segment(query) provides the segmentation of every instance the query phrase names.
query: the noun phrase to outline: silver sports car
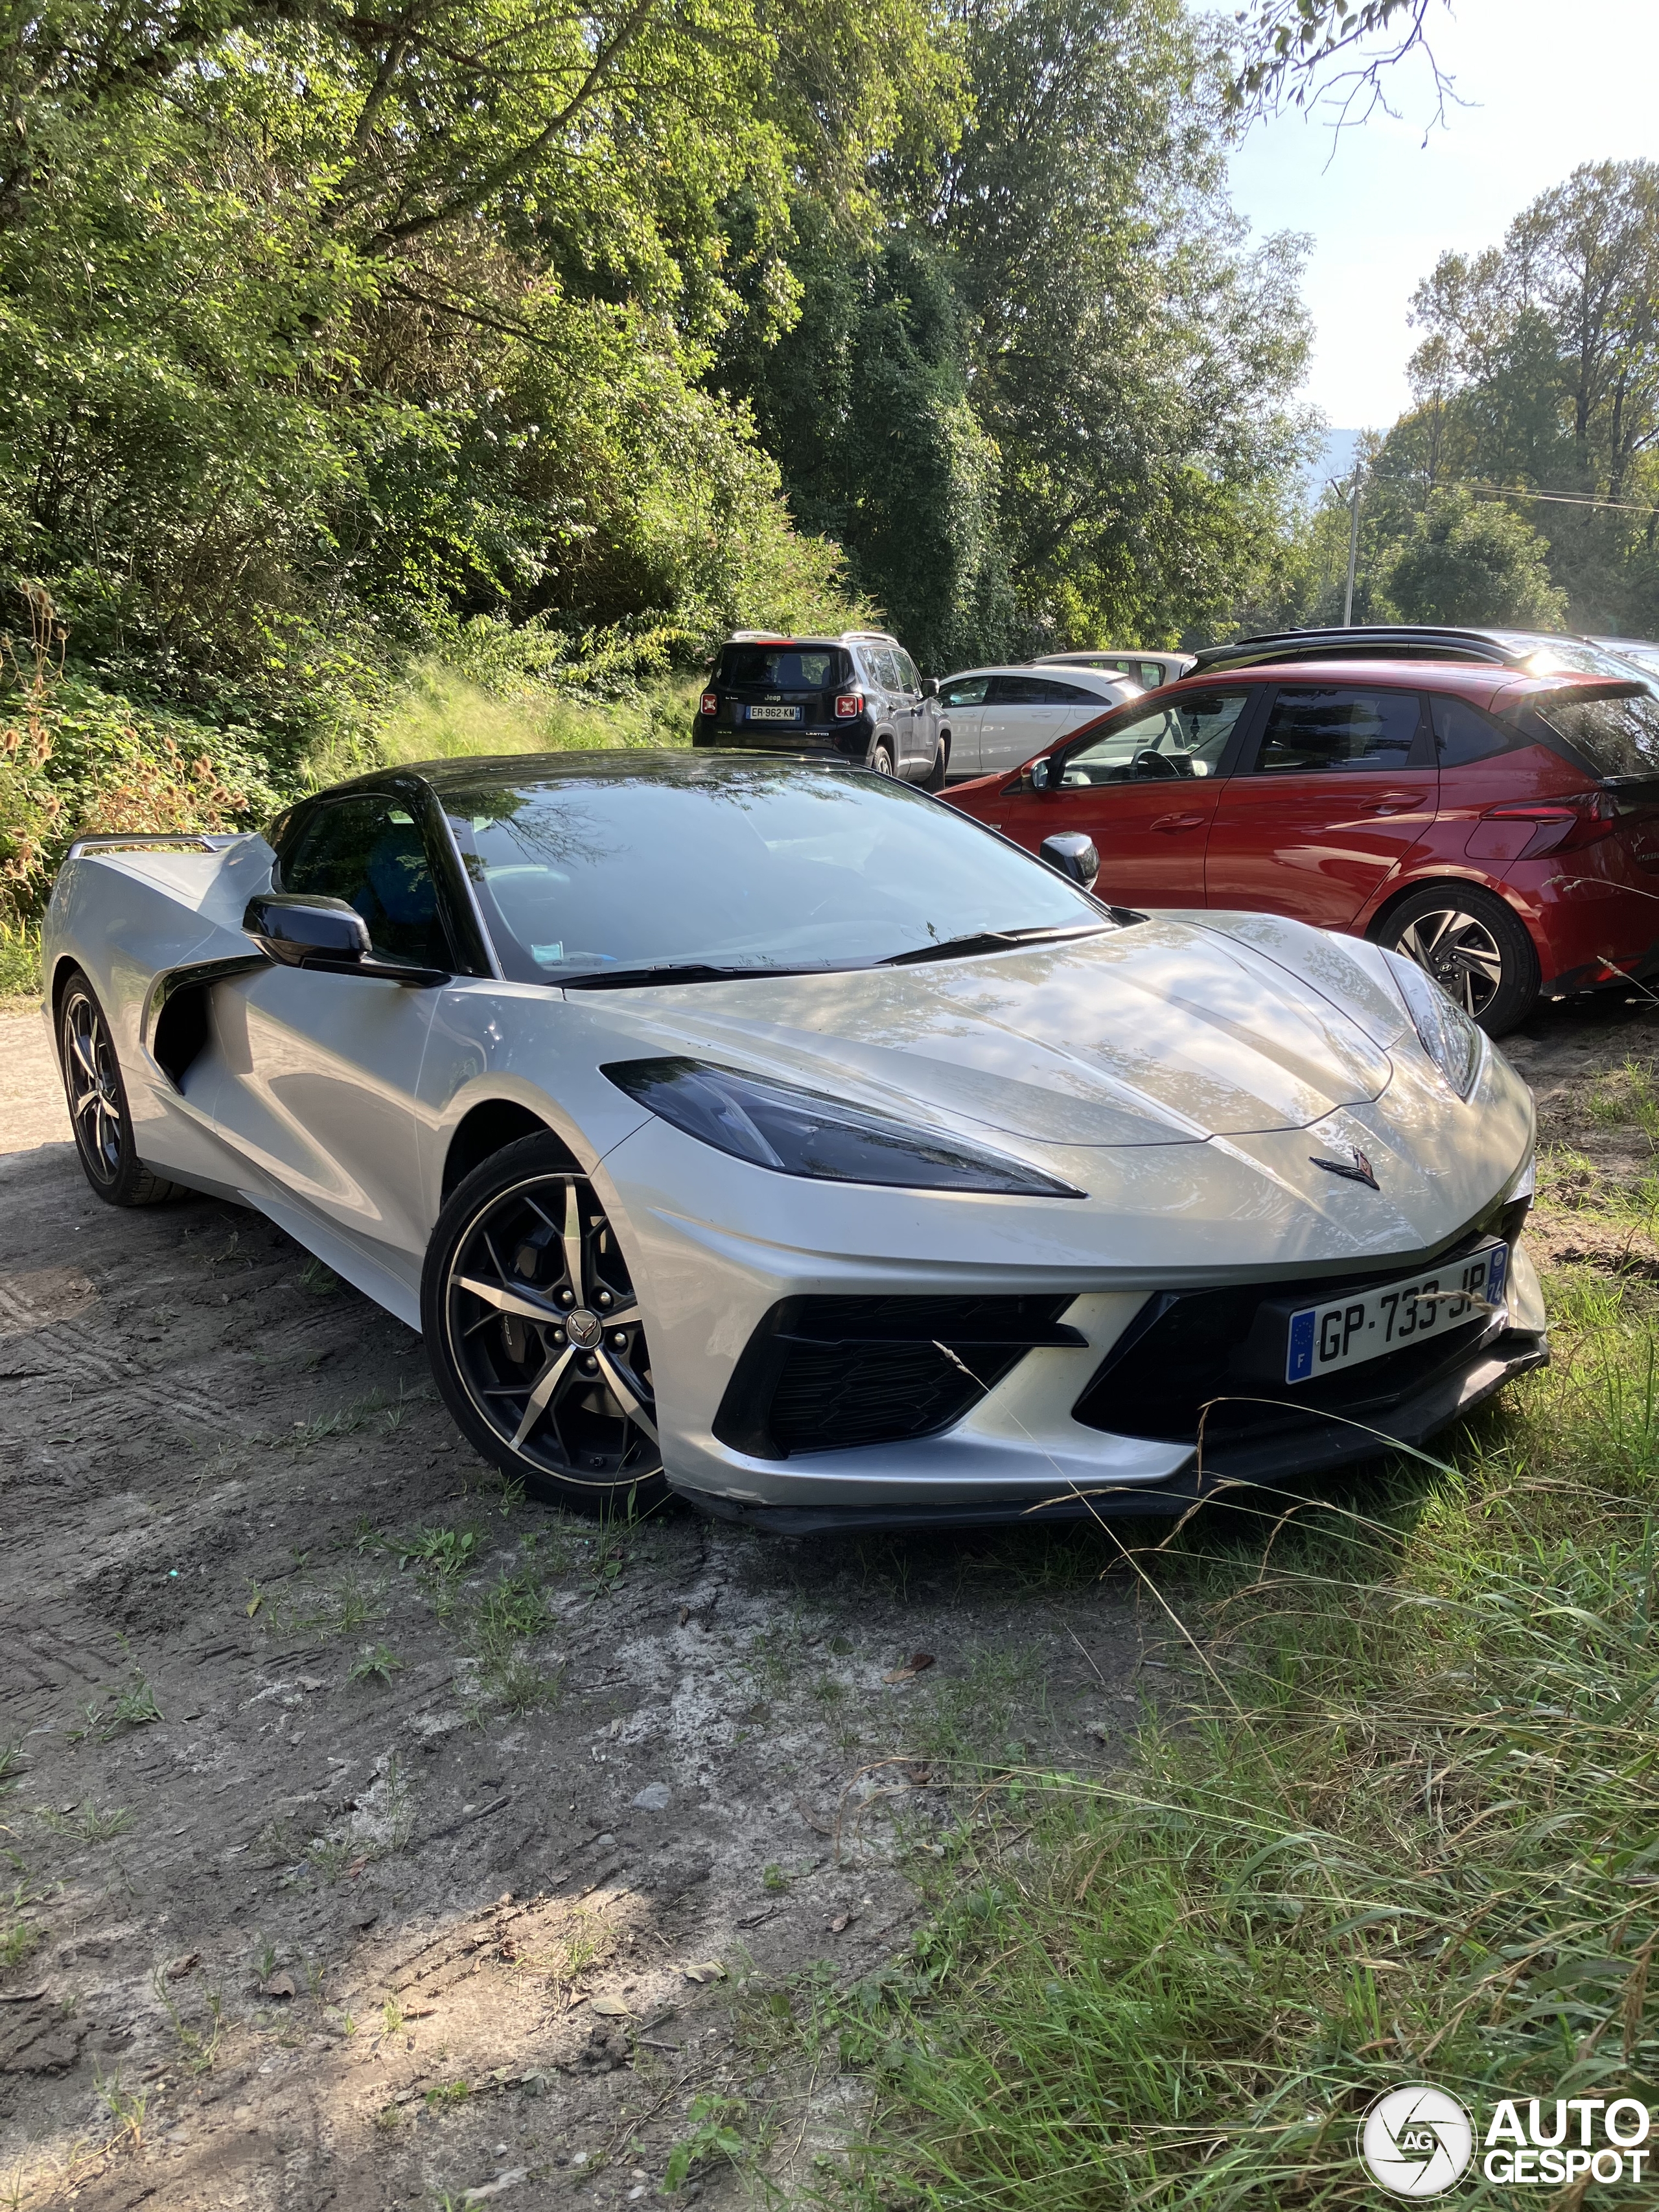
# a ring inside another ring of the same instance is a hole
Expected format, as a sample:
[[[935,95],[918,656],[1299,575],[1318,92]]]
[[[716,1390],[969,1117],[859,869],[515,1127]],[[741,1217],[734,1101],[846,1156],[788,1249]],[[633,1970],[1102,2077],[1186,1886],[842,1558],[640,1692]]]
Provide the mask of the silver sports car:
[[[536,1494],[571,1504],[675,1491],[704,1509],[793,1532],[1180,1507],[1222,1482],[1274,1482],[1428,1437],[1547,1354],[1538,1282],[1517,1242],[1534,1188],[1530,1095],[1488,1041],[1415,966],[1369,945],[1264,915],[1127,913],[1090,896],[1087,854],[1045,865],[913,787],[859,769],[699,752],[465,760],[372,775],[302,800],[262,836],[79,841],[58,879],[46,928],[47,1008],[88,1180],[112,1204],[149,1204],[185,1188],[257,1208],[425,1338],[439,1389],[467,1437]]]

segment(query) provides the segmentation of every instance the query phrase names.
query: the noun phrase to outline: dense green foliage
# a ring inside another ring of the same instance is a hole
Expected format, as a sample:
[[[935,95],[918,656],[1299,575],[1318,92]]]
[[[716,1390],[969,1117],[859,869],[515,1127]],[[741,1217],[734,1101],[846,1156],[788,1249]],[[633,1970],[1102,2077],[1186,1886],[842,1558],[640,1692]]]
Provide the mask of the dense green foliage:
[[[0,572],[44,585],[68,628],[70,673],[131,720],[150,708],[252,731],[277,783],[372,752],[414,664],[487,670],[491,684],[611,698],[689,669],[733,623],[820,623],[884,611],[928,665],[1039,638],[1167,637],[1213,620],[1252,569],[1297,441],[1285,410],[1304,343],[1290,250],[1244,251],[1220,195],[1221,57],[1171,0],[591,0],[579,9],[505,0],[404,0],[368,13],[339,0],[51,0],[11,19],[0,44]]]

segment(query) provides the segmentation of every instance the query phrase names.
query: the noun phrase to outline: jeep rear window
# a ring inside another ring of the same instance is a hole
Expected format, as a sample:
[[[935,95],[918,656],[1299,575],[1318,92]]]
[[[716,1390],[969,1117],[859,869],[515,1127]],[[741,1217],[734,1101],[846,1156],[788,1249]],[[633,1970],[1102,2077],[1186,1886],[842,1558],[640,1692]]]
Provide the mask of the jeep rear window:
[[[1559,694],[1534,702],[1534,710],[1551,730],[1566,741],[1601,778],[1659,775],[1659,700],[1650,694],[1619,697],[1583,697],[1582,692]]]
[[[744,646],[725,648],[717,682],[734,689],[762,689],[821,691],[841,685],[847,678],[847,656],[839,647],[780,647]]]

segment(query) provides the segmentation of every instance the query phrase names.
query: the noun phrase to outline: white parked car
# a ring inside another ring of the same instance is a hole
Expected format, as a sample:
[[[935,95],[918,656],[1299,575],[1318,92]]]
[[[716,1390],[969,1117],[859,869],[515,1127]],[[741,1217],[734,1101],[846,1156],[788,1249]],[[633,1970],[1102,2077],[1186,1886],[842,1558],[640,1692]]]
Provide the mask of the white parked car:
[[[1029,665],[971,669],[941,680],[930,706],[933,725],[933,757],[945,750],[945,780],[949,782],[1017,769],[1036,752],[1126,701],[1141,695],[1142,687],[1119,674],[1088,668],[1053,669]]]
[[[90,1189],[118,1206],[197,1191],[258,1209],[423,1337],[439,1391],[473,1447],[544,1498],[595,1508],[678,1492],[706,1511],[793,1533],[1121,1510],[1176,1512],[1227,1480],[1275,1484],[1431,1436],[1547,1355],[1543,1306],[1519,1236],[1534,1188],[1528,1091],[1472,1022],[1409,959],[1269,915],[1137,915],[1091,898],[1085,840],[1058,837],[1042,862],[896,777],[751,753],[627,751],[445,762],[374,773],[303,799],[265,836],[80,841],[58,878],[45,934],[47,1010]]]
[[[1038,655],[1032,665],[1037,668],[1085,667],[1121,676],[1149,690],[1179,679],[1193,666],[1193,654],[1165,650],[1133,648],[1130,649],[1089,649]]]

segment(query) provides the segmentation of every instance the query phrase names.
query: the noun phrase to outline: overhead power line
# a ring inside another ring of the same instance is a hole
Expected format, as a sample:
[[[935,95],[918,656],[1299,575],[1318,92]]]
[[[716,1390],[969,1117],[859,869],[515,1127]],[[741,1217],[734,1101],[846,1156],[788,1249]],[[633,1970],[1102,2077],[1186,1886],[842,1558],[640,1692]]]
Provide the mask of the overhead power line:
[[[1548,503],[1558,503],[1650,515],[1659,514],[1659,507],[1602,500],[1583,495],[1571,495],[1528,490],[1473,482],[1461,482],[1448,487],[1486,493],[1495,497],[1523,499]]]

